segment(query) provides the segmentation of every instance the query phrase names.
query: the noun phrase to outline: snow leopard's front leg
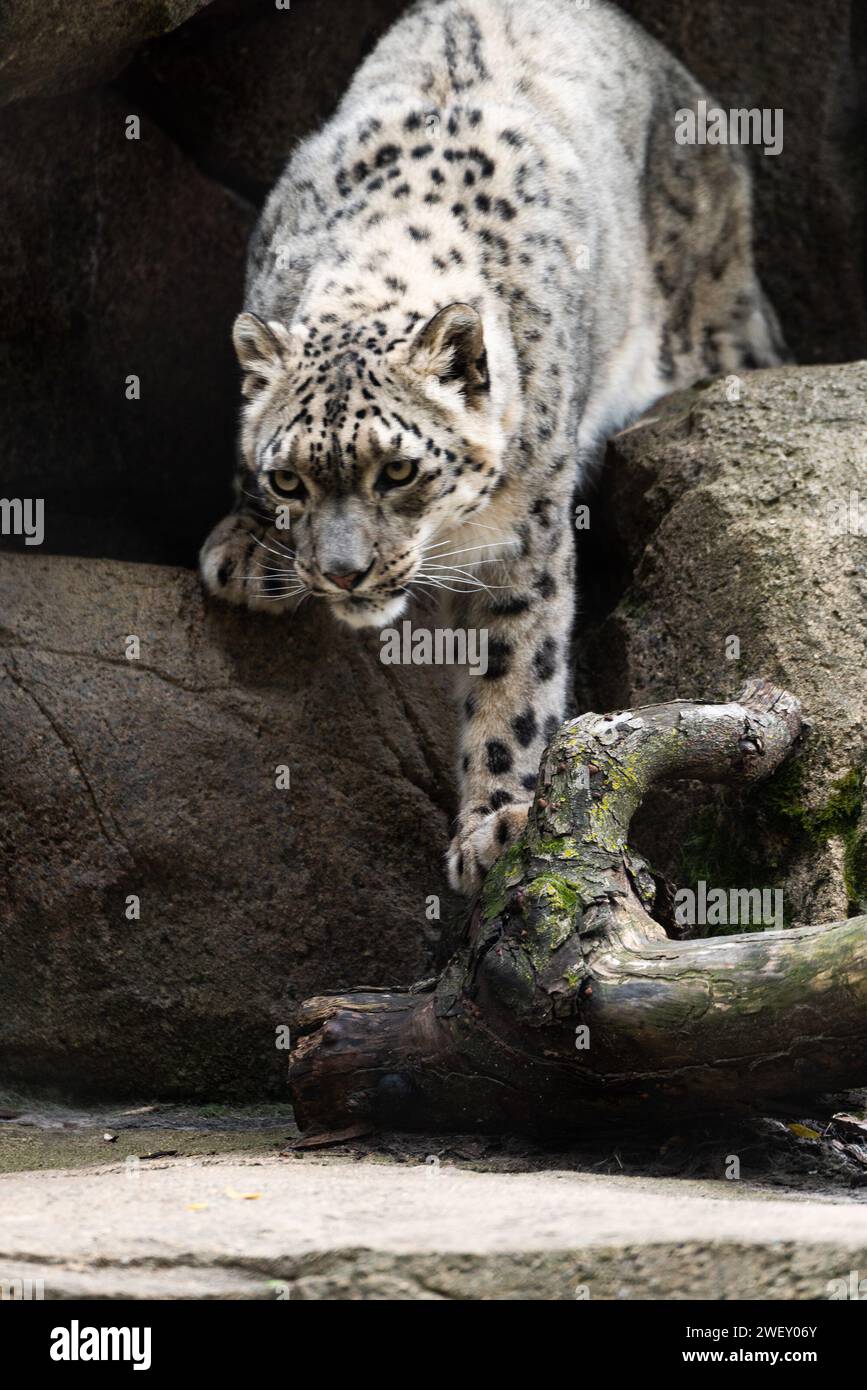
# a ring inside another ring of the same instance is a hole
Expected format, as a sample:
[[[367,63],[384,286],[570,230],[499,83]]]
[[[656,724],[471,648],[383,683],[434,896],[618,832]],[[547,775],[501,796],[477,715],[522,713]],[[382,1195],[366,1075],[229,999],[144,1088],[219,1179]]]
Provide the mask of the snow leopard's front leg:
[[[501,566],[480,568],[490,589],[461,602],[455,621],[476,629],[487,646],[487,670],[481,675],[462,669],[458,680],[461,702],[460,809],[447,860],[451,885],[464,893],[474,892],[499,854],[521,834],[532,801],[542,751],[565,716],[571,681],[570,645],[574,606],[574,553],[568,505],[556,508],[546,500],[538,504],[528,523],[523,554]]]
[[[203,582],[207,593],[234,604],[273,613],[281,613],[297,601],[305,589],[296,575],[292,550],[287,531],[244,509],[239,509],[222,519],[209,534],[200,551],[199,562]]]

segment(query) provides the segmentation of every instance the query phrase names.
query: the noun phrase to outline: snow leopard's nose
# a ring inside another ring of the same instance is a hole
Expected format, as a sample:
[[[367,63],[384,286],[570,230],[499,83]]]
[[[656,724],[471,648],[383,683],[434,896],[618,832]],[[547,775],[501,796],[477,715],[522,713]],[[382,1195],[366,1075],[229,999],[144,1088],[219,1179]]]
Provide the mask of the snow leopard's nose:
[[[348,591],[360,584],[372,567],[374,560],[374,553],[365,515],[360,503],[354,498],[324,500],[314,521],[315,551],[318,567],[325,580],[340,589]]]
[[[351,590],[361,578],[363,573],[362,571],[352,571],[332,570],[324,573],[324,578],[331,583],[344,590]]]

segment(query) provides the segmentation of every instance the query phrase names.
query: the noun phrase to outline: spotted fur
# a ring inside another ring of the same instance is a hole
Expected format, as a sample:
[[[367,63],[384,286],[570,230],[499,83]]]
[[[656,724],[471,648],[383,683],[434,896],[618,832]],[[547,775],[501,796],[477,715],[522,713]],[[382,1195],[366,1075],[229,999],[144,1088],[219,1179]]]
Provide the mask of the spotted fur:
[[[667,391],[704,376],[778,361],[774,319],[755,276],[751,249],[750,188],[738,150],[675,143],[675,112],[706,94],[668,53],[604,0],[582,9],[567,0],[422,0],[389,32],[360,69],[332,121],[298,148],[264,208],[250,249],[246,304],[233,333],[245,380],[237,508],[207,539],[201,557],[206,587],[231,601],[281,612],[312,591],[352,626],[391,624],[414,591],[446,598],[449,624],[487,629],[490,661],[485,677],[459,676],[461,805],[448,860],[454,885],[469,892],[523,825],[543,747],[565,713],[573,606],[572,498],[585,459],[596,443]]]

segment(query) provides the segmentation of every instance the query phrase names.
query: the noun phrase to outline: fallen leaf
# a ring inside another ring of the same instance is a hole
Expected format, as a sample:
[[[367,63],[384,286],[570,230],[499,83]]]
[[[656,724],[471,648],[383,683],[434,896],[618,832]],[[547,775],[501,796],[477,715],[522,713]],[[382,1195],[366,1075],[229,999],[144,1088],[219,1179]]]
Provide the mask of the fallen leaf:
[[[342,1129],[303,1136],[294,1145],[295,1151],[341,1144],[353,1139],[364,1136],[372,1132],[374,1126],[369,1123],[357,1123]]]
[[[861,1143],[867,1142],[867,1121],[847,1113],[840,1113],[833,1115],[831,1125],[849,1137]]]
[[[867,1152],[862,1148],[853,1144],[848,1144],[836,1139],[831,1139],[830,1144],[832,1149],[839,1153],[845,1158],[863,1167],[867,1167]]]
[[[224,1189],[225,1195],[234,1200],[257,1200],[261,1197],[261,1193],[243,1193],[239,1192],[229,1185]]]
[[[821,1134],[817,1131],[804,1125],[796,1123],[789,1123],[787,1127],[796,1137],[815,1141],[821,1139]]]

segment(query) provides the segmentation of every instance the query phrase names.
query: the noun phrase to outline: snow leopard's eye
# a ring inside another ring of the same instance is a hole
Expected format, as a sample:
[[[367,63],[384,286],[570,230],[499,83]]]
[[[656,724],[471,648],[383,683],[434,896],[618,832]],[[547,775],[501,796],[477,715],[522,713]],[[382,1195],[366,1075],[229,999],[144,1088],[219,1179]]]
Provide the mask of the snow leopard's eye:
[[[305,490],[302,482],[298,474],[289,470],[276,470],[267,474],[267,480],[272,490],[278,495],[282,497],[299,499],[304,496]]]
[[[404,486],[413,481],[418,473],[418,464],[414,459],[394,459],[385,465],[377,480],[377,487],[380,491]]]

